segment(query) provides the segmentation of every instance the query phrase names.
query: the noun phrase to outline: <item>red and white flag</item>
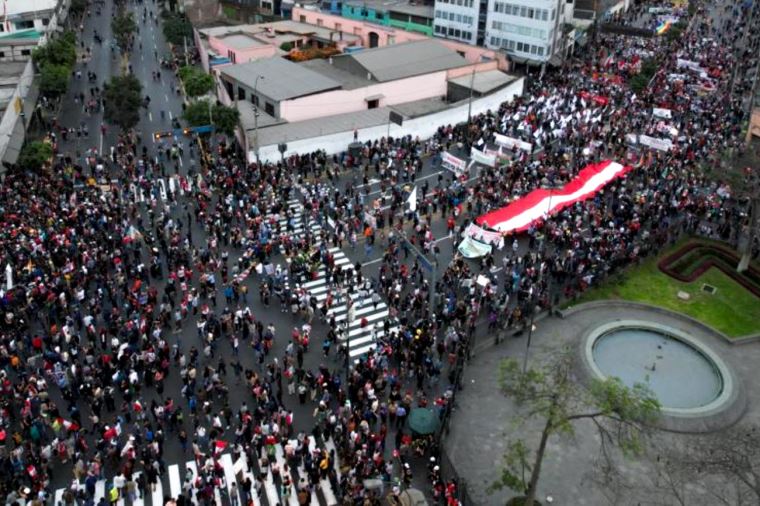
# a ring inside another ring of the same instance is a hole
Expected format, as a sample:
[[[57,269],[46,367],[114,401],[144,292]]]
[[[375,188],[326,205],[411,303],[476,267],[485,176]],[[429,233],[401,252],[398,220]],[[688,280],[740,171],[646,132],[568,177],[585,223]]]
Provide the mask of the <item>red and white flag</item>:
[[[220,440],[216,440],[214,446],[214,451],[215,455],[222,452],[227,448],[228,444],[227,442]]]
[[[538,189],[504,207],[480,216],[476,220],[476,224],[504,233],[525,231],[534,223],[577,202],[590,198],[600,189],[613,180],[626,174],[632,167],[611,161],[604,161],[597,164],[591,164],[582,169],[576,177],[561,189],[552,190]]]

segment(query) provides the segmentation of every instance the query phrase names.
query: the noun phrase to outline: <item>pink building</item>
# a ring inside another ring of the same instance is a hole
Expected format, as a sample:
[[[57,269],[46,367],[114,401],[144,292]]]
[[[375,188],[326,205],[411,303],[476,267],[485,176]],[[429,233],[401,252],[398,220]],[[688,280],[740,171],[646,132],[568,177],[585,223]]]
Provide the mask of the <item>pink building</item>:
[[[195,42],[200,51],[203,68],[208,72],[213,67],[246,63],[260,59],[286,55],[286,49],[307,46],[321,47],[334,44],[341,52],[347,47],[361,45],[361,38],[341,31],[293,21],[287,20],[269,23],[226,26],[195,29]]]
[[[370,22],[350,19],[318,11],[295,7],[292,12],[292,20],[357,36],[361,39],[360,45],[366,48],[382,47],[390,45],[423,40],[430,40],[431,38],[423,34],[375,24]],[[499,62],[499,69],[508,71],[510,67],[505,55],[496,51],[451,40],[435,38],[434,40],[465,57],[468,61],[473,62],[492,60]]]
[[[297,122],[331,115],[349,113],[431,99],[445,102],[448,96],[457,92],[449,82],[460,77],[490,73],[491,91],[507,84],[512,78],[499,70],[499,60],[471,62],[439,40],[422,37],[424,39],[334,56],[327,60],[313,60],[297,64],[283,58],[273,58],[219,68],[218,74],[226,95],[224,101],[249,101],[273,119],[282,122]]]

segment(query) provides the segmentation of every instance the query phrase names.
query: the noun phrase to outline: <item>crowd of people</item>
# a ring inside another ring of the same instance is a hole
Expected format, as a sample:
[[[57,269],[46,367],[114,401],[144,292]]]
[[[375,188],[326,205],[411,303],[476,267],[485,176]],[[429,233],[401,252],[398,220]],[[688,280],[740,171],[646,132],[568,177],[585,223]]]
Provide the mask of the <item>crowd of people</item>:
[[[0,265],[7,265],[0,326],[0,492],[11,503],[51,504],[54,484],[64,486],[63,504],[92,504],[97,480],[109,478],[108,502],[147,495],[166,472],[167,445],[198,464],[183,479],[183,494],[166,501],[212,503],[227,486],[218,455],[246,456],[255,477],[231,484],[230,504],[262,496],[270,475],[281,499],[294,495],[306,505],[326,479],[344,504],[377,504],[382,496],[427,480],[436,503],[458,505],[458,483],[440,473],[438,439],[414,436],[405,423],[414,407],[431,408],[443,420],[450,412],[470,337],[485,320],[490,331],[523,325],[530,314],[579,293],[686,232],[708,234],[735,242],[745,223],[730,188],[701,174],[700,166],[717,162],[726,149],[740,145],[748,78],[732,73],[737,63],[757,67],[759,35],[741,30],[752,18],[751,8],[726,3],[717,8],[733,10],[740,30],[715,25],[700,9],[681,40],[603,35],[561,69],[532,79],[525,95],[464,125],[444,126],[429,140],[406,138],[367,141],[360,156],[315,153],[291,157],[282,163],[245,166],[225,143],[219,145],[209,172],[192,166],[183,174],[176,163],[185,146],[167,144],[156,160],[136,135],[119,137],[111,160],[93,160],[82,166],[62,152],[50,169],[36,173],[8,172],[0,189]],[[414,249],[438,262],[440,238],[450,236],[453,244],[473,218],[543,185],[563,185],[588,163],[604,158],[629,161],[638,168],[597,194],[506,240],[506,248],[472,263],[458,255],[431,281]],[[468,181],[441,172],[435,182],[422,184],[417,212],[405,207],[406,188],[441,151],[494,143],[495,133],[535,143],[534,151],[504,150],[499,168],[483,167]],[[345,337],[353,300],[371,298],[371,304],[387,303],[390,316],[376,329],[376,348],[356,362],[349,360]],[[367,274],[361,263],[338,266],[330,247],[354,248],[359,244],[383,252],[377,276]],[[649,86],[637,95],[626,83],[646,59],[657,58],[658,70]],[[628,133],[670,137],[673,149],[655,153],[631,142]],[[295,328],[276,328],[267,316],[273,295]],[[329,294],[320,302],[303,286],[324,271]],[[177,185],[162,199],[158,179],[174,161]],[[110,171],[116,182],[91,184],[101,170]],[[379,179],[379,206],[369,194],[370,179]],[[680,60],[696,62],[708,76],[678,66]],[[653,107],[673,111],[668,122],[652,115]],[[332,306],[348,303],[346,318],[337,318]],[[294,419],[306,403],[311,419]],[[293,234],[298,218],[305,223],[303,234]],[[303,203],[300,211],[287,205],[293,198]],[[357,175],[341,188],[347,170]],[[278,466],[278,445],[288,464]],[[478,274],[490,280],[485,285],[474,282]],[[370,487],[372,479],[389,486]]]

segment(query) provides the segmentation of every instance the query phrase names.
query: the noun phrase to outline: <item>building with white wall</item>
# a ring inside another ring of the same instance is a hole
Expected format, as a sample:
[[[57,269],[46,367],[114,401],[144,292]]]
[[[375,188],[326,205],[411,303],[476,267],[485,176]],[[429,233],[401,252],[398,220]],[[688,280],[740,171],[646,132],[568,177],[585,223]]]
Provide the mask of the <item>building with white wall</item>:
[[[436,0],[434,17],[434,35],[441,37],[450,38],[490,48],[504,50],[513,60],[538,62],[561,61],[571,48],[574,35],[571,30],[564,29],[565,24],[572,21],[574,4],[565,0]]]

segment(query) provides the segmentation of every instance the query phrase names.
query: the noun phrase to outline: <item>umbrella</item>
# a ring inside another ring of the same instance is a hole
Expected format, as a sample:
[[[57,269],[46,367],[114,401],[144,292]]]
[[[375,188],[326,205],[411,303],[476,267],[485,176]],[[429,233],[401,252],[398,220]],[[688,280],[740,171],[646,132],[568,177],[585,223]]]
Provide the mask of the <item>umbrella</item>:
[[[440,421],[436,413],[432,409],[424,408],[415,408],[410,411],[408,421],[408,425],[411,431],[419,435],[426,435],[434,433],[437,429],[439,427]]]

